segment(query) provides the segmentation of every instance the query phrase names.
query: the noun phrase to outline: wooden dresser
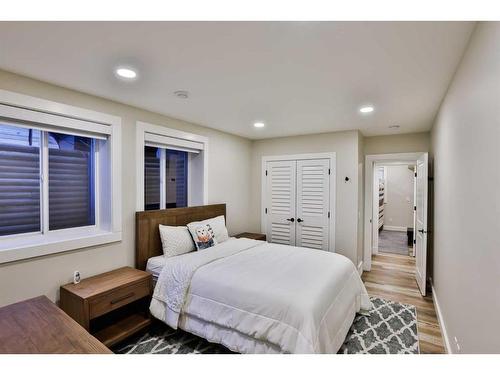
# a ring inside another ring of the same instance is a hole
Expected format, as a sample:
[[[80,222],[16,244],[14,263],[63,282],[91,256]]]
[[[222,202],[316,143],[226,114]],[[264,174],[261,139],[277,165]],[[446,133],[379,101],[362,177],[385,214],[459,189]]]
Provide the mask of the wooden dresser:
[[[0,354],[112,354],[110,350],[85,330],[45,296],[35,298],[20,302],[0,308]]]
[[[119,269],[85,279],[77,284],[68,284],[60,287],[60,305],[63,310],[104,344],[109,347],[115,344],[146,327],[152,322],[148,310],[152,287],[152,278],[150,273],[129,267],[124,267]]]

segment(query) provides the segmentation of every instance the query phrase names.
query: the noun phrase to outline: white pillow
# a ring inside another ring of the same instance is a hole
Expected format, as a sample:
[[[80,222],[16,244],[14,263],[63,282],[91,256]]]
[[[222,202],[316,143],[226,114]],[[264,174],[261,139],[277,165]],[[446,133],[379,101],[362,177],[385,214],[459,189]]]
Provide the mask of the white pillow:
[[[195,245],[188,229],[186,226],[171,226],[159,225],[159,230],[162,243],[163,252],[166,257],[170,257],[187,253],[196,250]]]
[[[197,222],[192,222],[187,225],[192,235],[195,240],[195,228],[205,224],[209,224],[212,230],[215,237],[216,243],[220,243],[224,242],[229,239],[227,228],[226,229],[224,214],[216,217]]]

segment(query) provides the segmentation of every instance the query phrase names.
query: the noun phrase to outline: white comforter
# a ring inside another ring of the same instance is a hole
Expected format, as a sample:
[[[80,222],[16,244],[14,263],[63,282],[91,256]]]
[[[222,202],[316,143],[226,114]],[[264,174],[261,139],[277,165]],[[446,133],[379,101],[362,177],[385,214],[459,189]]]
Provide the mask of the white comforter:
[[[370,309],[371,305],[368,295],[355,267],[349,259],[338,254],[317,250],[274,244],[247,239],[231,239],[212,248],[167,259],[156,285],[151,306],[152,314],[174,328],[178,327],[180,314],[186,314],[226,329],[234,330],[250,338],[276,346],[283,352],[298,353],[337,353],[353,320],[356,311]]]

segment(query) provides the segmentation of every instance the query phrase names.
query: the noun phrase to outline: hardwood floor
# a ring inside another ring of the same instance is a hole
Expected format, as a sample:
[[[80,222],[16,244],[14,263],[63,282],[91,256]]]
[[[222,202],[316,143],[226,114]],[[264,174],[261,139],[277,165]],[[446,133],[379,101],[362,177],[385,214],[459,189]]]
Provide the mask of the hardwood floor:
[[[362,278],[370,295],[403,303],[407,303],[416,306],[417,312],[417,323],[420,347],[421,354],[432,353],[445,353],[441,332],[438,322],[430,290],[426,297],[422,297],[415,280],[415,258],[396,254],[380,254],[373,256],[371,271],[363,273]]]

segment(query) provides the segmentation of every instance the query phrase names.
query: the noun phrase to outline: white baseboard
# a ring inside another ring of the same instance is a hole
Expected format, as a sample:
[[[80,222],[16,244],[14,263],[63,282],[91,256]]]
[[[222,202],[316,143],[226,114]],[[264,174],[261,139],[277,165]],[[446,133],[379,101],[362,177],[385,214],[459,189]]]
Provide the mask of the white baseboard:
[[[450,354],[454,354],[451,348],[450,341],[449,341],[444,320],[439,304],[435,289],[433,284],[431,280],[432,296],[433,300],[438,320],[440,328],[441,328],[442,337],[444,342],[446,353]]]
[[[386,230],[390,231],[394,231],[407,232],[407,227],[393,226],[384,225],[383,229]]]
[[[363,261],[360,261],[357,268],[358,270],[359,275],[361,276],[363,272]]]

